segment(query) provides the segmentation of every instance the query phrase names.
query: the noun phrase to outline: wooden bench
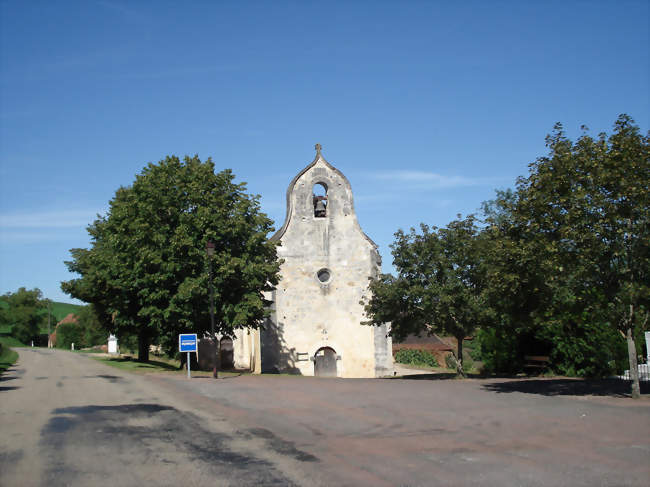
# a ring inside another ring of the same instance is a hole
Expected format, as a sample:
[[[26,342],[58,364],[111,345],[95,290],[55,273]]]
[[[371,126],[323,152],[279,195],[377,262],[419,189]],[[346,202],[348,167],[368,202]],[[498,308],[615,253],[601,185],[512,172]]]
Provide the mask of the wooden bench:
[[[548,367],[551,359],[547,356],[524,356],[525,363],[524,364],[524,369],[527,370],[536,371],[539,373]]]

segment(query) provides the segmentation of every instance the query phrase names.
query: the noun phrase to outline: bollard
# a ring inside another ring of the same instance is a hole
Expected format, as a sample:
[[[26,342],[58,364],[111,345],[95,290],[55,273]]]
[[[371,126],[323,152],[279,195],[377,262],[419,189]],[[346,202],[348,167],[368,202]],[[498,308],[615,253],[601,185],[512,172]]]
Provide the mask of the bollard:
[[[74,343],[71,343],[71,350],[74,351]]]

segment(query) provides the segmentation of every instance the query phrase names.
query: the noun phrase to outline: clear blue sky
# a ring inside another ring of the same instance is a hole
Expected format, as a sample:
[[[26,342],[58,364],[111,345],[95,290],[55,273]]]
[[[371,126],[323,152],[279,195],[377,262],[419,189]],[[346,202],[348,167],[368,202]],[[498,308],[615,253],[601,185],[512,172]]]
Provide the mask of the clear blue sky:
[[[211,156],[219,168],[232,168],[239,181],[246,181],[250,192],[262,195],[262,207],[280,227],[284,219],[286,189],[292,177],[314,158],[314,143],[321,142],[324,156],[347,176],[355,194],[355,206],[362,229],[380,246],[385,270],[391,270],[390,244],[395,230],[426,223],[443,227],[459,213],[472,213],[499,188],[513,187],[517,176],[527,175],[527,165],[546,152],[544,137],[559,120],[573,139],[585,123],[594,134],[610,130],[619,113],[629,113],[645,133],[650,126],[649,9],[648,1],[501,1],[201,2],[101,0],[73,2],[1,1],[0,6],[0,293],[37,287],[54,300],[74,302],[60,291],[59,282],[71,278],[64,264],[70,248],[90,246],[85,226],[104,211],[118,186],[129,185],[146,163],[158,161],[168,154]]]

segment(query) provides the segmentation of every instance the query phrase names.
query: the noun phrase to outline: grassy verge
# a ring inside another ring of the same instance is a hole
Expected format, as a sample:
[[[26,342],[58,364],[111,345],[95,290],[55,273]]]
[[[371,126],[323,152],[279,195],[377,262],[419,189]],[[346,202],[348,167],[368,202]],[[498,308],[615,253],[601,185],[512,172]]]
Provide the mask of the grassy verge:
[[[152,360],[145,362],[139,362],[128,356],[111,357],[99,356],[92,356],[93,359],[97,360],[111,366],[131,372],[139,372],[143,373],[154,372],[163,372],[178,371],[178,363],[173,363],[174,361]]]
[[[186,375],[187,371],[184,369],[179,369],[180,362],[178,360],[168,359],[160,357],[155,360],[151,360],[147,362],[139,362],[130,356],[110,357],[89,355],[94,359],[110,366],[134,373],[164,373]],[[191,370],[192,377],[212,377],[212,371],[197,371]],[[227,372],[219,371],[219,377],[232,377],[242,375],[240,372]]]
[[[12,346],[25,346],[12,337],[0,336],[0,344],[2,344],[0,354],[0,375],[18,360],[18,353],[10,348]]]
[[[395,362],[395,365],[397,365],[407,369],[430,371],[436,373],[442,373],[455,372],[455,369],[451,369],[446,367],[440,366],[433,366],[418,364],[407,364],[403,363]]]
[[[15,338],[11,336],[0,336],[0,340],[2,343],[4,348],[5,347],[24,347],[29,346],[24,344]]]

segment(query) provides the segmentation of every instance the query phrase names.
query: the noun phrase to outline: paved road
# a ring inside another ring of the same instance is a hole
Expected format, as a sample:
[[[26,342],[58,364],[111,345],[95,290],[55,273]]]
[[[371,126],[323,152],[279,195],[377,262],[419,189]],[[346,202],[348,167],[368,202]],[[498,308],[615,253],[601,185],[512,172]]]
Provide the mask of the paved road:
[[[248,431],[207,407],[193,404],[194,397],[185,398],[183,389],[170,390],[152,382],[148,377],[124,372],[97,362],[85,356],[64,351],[34,348],[19,350],[19,363],[0,378],[0,486],[86,486],[109,485],[125,486],[156,485],[164,486],[245,485],[308,485],[311,479],[305,475],[302,464],[314,460],[311,456],[296,450],[287,442],[281,442],[268,432]]]
[[[23,348],[18,365],[0,381],[0,485],[140,485],[147,481],[163,485],[393,485],[650,486],[650,399],[635,401],[621,397],[611,382],[588,383],[565,380],[495,380],[441,381],[418,375],[416,380],[347,380],[276,376],[245,376],[222,379],[186,379],[180,375],[132,375],[68,352]]]

